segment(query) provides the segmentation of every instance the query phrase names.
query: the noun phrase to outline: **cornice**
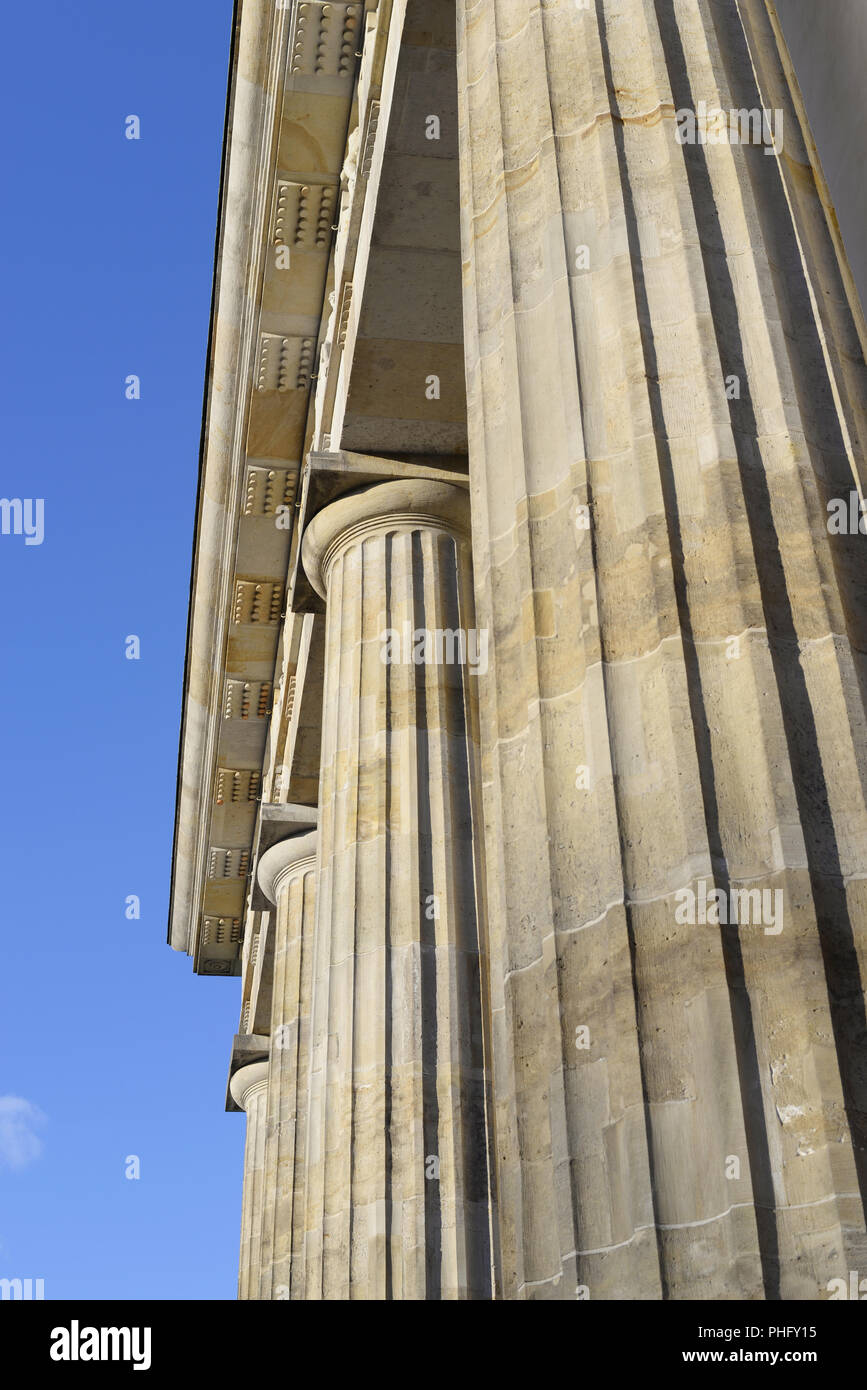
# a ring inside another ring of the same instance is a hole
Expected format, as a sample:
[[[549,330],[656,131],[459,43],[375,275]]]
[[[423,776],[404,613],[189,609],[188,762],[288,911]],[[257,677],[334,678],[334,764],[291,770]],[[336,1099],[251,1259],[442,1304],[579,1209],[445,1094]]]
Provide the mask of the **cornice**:
[[[209,816],[203,814],[210,789],[215,716],[222,702],[219,688],[238,522],[238,502],[250,386],[250,363],[261,260],[264,196],[285,45],[280,42],[289,12],[266,0],[239,0],[236,11],[214,293],[189,618],[169,941],[177,949],[193,952],[200,909]],[[195,702],[196,665],[210,672],[210,690],[205,701]]]
[[[302,192],[337,185],[359,64],[354,49],[347,55],[346,33],[357,31],[372,0],[347,0],[327,6],[319,0],[239,0],[235,13],[207,375],[187,645],[169,929],[169,944],[192,955],[200,973],[238,973],[238,942],[224,943],[218,960],[203,952],[202,920],[217,913],[233,921],[244,915],[257,797],[217,798],[218,786],[252,787],[251,773],[261,771],[273,694],[294,510],[291,505],[304,448],[313,345],[317,341],[332,234],[308,236],[301,219],[308,210],[289,203],[280,181],[296,179]],[[288,228],[294,215],[297,252],[291,275],[278,282],[268,259],[277,230]],[[273,514],[278,504],[287,514],[287,527],[276,530]],[[280,348],[279,364],[267,355],[272,338]],[[269,568],[250,569],[266,551]],[[284,368],[296,349],[300,364]]]

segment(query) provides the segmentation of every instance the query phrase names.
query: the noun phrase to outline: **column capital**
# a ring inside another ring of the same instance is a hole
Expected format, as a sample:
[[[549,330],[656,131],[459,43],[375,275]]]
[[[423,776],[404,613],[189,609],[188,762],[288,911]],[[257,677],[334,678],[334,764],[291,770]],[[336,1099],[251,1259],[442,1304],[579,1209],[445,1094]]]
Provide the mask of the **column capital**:
[[[233,1099],[239,1108],[246,1111],[251,1100],[267,1086],[269,1067],[269,1063],[266,1059],[243,1067],[238,1070],[232,1075],[229,1088]]]
[[[259,860],[257,875],[259,886],[270,903],[276,906],[281,884],[286,878],[296,876],[315,862],[318,832],[314,830],[305,834],[288,837],[269,848]]]
[[[311,585],[322,598],[326,597],[330,568],[337,555],[354,543],[370,535],[425,529],[442,530],[457,538],[469,539],[470,529],[469,498],[464,488],[443,482],[417,479],[400,479],[366,486],[331,503],[313,517],[304,533],[301,550],[303,566]]]

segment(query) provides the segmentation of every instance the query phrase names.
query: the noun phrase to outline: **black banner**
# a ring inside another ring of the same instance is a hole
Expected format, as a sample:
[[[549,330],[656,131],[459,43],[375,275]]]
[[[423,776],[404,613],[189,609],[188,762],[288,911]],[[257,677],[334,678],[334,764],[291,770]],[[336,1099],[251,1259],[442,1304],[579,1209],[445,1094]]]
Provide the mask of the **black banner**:
[[[555,1361],[564,1356],[580,1380],[593,1366],[614,1375],[640,1370],[643,1374],[761,1368],[827,1374],[850,1369],[864,1346],[864,1322],[859,1310],[835,1305],[859,1300],[841,1298],[819,1303],[646,1303],[582,1302],[564,1306],[451,1305],[450,1310],[428,1304],[195,1302],[72,1302],[6,1301],[0,1312],[4,1350],[22,1369],[56,1377],[93,1377],[101,1371],[142,1376],[172,1372],[244,1376],[244,1383],[260,1383],[263,1369],[283,1365],[288,1376],[333,1378],[345,1358],[351,1373],[394,1380],[400,1363],[383,1361],[380,1337],[395,1339],[395,1353],[406,1335],[460,1336],[460,1342],[436,1340],[424,1369],[436,1375],[436,1353],[453,1356],[460,1345],[465,1370],[467,1351],[476,1350],[481,1370],[494,1370],[501,1355],[535,1354],[524,1339],[543,1331],[569,1340],[545,1344]],[[403,1357],[400,1379],[411,1374]]]

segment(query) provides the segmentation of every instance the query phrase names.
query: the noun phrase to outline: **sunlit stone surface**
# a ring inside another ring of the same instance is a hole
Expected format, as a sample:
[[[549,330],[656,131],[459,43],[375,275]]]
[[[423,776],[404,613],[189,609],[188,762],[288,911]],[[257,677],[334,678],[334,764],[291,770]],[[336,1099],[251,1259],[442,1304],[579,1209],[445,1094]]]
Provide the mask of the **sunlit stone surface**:
[[[231,1059],[230,1106],[248,1114],[239,1297],[270,1299],[819,1299],[867,1262],[863,1195],[867,1181],[867,766],[864,475],[867,392],[864,316],[772,0],[389,0],[286,5],[243,0],[236,50],[193,590],[170,938],[204,974],[240,974],[244,1004]]]

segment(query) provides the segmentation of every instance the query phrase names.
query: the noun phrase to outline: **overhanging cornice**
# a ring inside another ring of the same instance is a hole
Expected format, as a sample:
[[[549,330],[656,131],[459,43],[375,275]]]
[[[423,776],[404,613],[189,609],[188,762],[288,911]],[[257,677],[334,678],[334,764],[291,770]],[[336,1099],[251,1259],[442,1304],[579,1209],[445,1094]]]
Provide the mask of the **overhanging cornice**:
[[[235,12],[207,374],[185,675],[169,929],[169,944],[192,955],[200,973],[236,974],[263,760],[276,681],[275,666],[295,512],[295,489],[306,442],[310,394],[331,250],[333,210],[354,99],[359,54],[346,40],[361,31],[370,0],[325,4],[320,0],[239,0]],[[290,268],[278,267],[277,242],[290,252]]]

